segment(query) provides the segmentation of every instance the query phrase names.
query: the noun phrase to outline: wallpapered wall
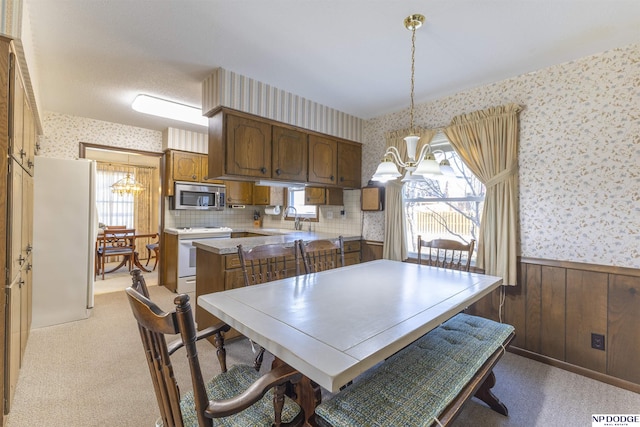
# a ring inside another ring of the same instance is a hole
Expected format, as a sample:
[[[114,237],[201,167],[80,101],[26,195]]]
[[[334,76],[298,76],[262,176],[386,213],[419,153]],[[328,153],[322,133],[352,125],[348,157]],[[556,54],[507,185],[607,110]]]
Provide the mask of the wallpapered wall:
[[[640,44],[635,44],[474,89],[416,107],[416,125],[429,128],[444,127],[455,115],[513,102],[525,107],[520,116],[519,176],[520,195],[521,255],[528,257],[640,268]],[[408,123],[407,110],[366,121],[364,129],[363,183],[370,179],[384,151],[384,132],[406,128]],[[363,226],[364,238],[382,241],[384,213],[366,213]],[[428,71],[420,71],[416,78],[428,78]]]
[[[134,127],[108,122],[50,112],[44,111],[43,116],[43,134],[39,139],[41,147],[38,155],[49,157],[72,159],[78,158],[79,152],[79,142],[113,146],[155,152],[162,152],[162,133],[158,131]]]

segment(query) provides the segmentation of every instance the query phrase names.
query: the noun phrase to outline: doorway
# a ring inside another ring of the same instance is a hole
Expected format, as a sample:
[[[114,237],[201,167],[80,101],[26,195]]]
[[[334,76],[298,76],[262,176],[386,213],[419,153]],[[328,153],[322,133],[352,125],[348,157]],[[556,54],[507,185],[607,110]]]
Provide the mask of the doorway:
[[[85,143],[81,143],[79,157],[97,161],[96,202],[100,227],[113,226],[123,226],[136,229],[136,234],[148,234],[159,233],[157,238],[136,239],[136,251],[143,266],[147,264],[150,271],[156,262],[147,258],[155,255],[155,251],[148,251],[145,245],[159,242],[161,215],[161,184],[162,180],[161,161],[163,154],[138,150]],[[105,280],[98,276],[94,285],[94,294],[122,291],[132,283],[127,266],[105,275]],[[120,194],[112,192],[111,185],[120,179],[128,175],[145,188],[137,194]],[[158,281],[159,264],[154,271],[143,272],[147,285],[156,285]],[[118,262],[114,262],[110,267],[118,266]],[[105,270],[110,271],[108,266]]]

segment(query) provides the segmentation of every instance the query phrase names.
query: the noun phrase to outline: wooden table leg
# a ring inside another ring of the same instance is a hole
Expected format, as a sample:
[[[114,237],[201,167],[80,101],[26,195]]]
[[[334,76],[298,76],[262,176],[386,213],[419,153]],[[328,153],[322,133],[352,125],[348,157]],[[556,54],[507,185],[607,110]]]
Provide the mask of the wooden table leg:
[[[294,384],[293,385],[292,390],[288,390],[288,394],[302,409],[305,415],[305,421],[303,425],[309,427],[314,427],[317,425],[310,420],[313,418],[315,409],[322,401],[321,394],[321,389],[319,385],[303,375],[300,381]],[[285,363],[276,357],[272,364],[272,369],[285,364]]]

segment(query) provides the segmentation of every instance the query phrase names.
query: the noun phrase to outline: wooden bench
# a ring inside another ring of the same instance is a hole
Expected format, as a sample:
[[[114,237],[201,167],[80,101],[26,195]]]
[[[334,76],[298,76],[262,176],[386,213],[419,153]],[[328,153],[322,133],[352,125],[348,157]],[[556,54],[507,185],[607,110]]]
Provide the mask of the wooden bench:
[[[495,384],[495,377],[492,370],[515,335],[513,327],[475,316],[458,314],[379,365],[366,372],[351,385],[318,406],[315,412],[315,422],[320,426],[345,427],[378,426],[416,426],[449,425],[459,413],[464,403],[474,395],[486,403],[494,410],[504,415],[508,415],[507,408],[489,391]]]

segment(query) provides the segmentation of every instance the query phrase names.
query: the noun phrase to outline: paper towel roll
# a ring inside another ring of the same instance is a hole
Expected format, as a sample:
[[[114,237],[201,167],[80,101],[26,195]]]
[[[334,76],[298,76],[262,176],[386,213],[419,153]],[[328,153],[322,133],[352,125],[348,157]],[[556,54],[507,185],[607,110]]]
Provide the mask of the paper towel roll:
[[[279,215],[280,213],[280,206],[278,205],[274,205],[276,206],[266,206],[265,209],[265,214],[268,215]]]

